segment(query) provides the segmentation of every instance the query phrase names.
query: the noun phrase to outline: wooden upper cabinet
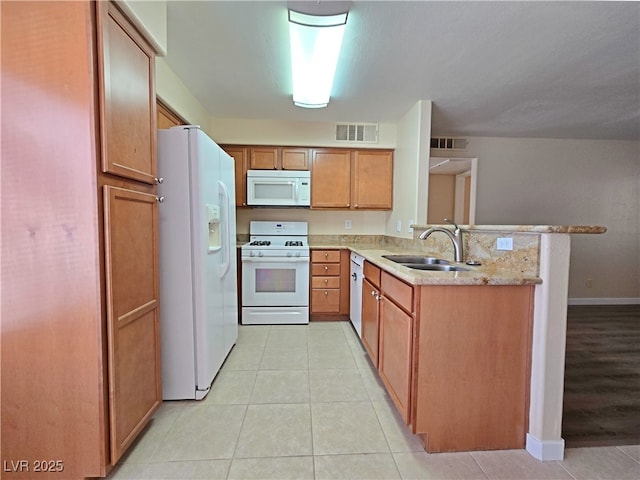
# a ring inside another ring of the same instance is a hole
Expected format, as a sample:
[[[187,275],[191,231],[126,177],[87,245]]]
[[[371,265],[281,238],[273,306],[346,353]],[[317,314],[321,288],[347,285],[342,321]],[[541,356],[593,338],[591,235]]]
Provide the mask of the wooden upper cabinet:
[[[176,126],[185,124],[184,120],[181,118],[170,109],[166,107],[158,101],[156,106],[157,108],[157,129],[168,129]]]
[[[234,159],[235,171],[235,197],[236,207],[247,207],[246,194],[247,175],[248,163],[248,152],[249,148],[240,146],[222,146],[221,148]]]
[[[350,191],[351,177],[350,150],[328,149],[315,149],[312,154],[311,175],[311,208],[349,208],[351,204],[351,196]]]
[[[393,198],[393,152],[384,150],[357,150],[352,153],[352,209],[391,209]]]
[[[309,149],[303,148],[282,148],[281,155],[281,166],[283,170],[309,170]]]
[[[156,148],[156,106],[154,77],[155,73],[155,52],[145,40],[125,18],[112,2],[97,2],[98,16],[99,101],[100,100],[102,148],[102,171],[149,184],[154,184],[157,175]]]
[[[280,161],[279,156],[279,148],[275,147],[251,147],[249,150],[250,159],[249,164],[249,169],[265,169],[270,170],[279,168]]]
[[[287,147],[249,147],[249,169],[270,170],[276,169],[289,170],[309,170],[309,149],[305,148]]]

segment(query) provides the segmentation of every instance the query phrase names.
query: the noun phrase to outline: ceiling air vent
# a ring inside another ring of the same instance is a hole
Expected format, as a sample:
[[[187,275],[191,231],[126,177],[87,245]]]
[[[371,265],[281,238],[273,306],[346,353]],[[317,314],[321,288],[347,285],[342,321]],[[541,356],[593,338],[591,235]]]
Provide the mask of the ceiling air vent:
[[[378,143],[378,124],[366,123],[352,123],[348,124],[344,123],[345,124],[336,124],[336,141],[366,143]]]
[[[467,140],[463,138],[443,137],[432,137],[431,140],[431,149],[448,150],[466,150],[468,144]]]

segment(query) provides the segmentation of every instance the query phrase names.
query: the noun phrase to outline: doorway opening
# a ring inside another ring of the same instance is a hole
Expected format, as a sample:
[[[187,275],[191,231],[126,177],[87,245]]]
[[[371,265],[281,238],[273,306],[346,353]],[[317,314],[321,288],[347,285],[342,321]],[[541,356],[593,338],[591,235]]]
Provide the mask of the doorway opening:
[[[475,224],[477,171],[477,158],[453,158],[431,157],[429,163],[429,175],[427,224],[441,224],[445,218],[451,219],[455,222],[462,225],[470,225]]]

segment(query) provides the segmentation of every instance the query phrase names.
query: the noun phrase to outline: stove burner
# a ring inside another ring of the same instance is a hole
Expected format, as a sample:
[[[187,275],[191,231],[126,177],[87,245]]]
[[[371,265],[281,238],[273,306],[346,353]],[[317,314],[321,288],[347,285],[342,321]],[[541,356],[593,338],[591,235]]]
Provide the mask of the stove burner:
[[[285,242],[285,246],[303,246],[303,242],[299,240],[290,240]]]
[[[267,246],[271,244],[271,242],[267,240],[255,240],[249,243],[252,246]]]

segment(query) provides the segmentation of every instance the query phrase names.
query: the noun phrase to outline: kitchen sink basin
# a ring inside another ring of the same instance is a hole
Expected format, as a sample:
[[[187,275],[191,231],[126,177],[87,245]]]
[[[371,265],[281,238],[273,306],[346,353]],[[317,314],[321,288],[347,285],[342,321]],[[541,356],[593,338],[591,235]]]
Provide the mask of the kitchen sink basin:
[[[469,271],[469,269],[462,267],[453,265],[441,264],[425,264],[407,263],[403,263],[402,265],[413,269],[435,271]]]
[[[445,260],[427,256],[415,255],[383,255],[383,257],[396,263],[407,264],[430,265],[449,265],[450,262]]]

